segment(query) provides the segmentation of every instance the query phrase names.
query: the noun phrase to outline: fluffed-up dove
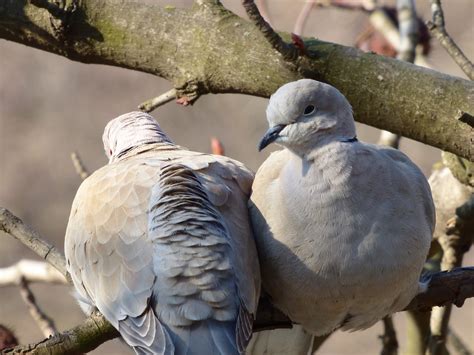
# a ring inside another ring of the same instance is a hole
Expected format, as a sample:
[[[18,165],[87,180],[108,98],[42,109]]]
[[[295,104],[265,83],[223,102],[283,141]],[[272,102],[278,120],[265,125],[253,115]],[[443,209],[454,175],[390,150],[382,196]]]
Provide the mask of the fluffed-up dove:
[[[423,291],[426,285],[418,281],[429,249],[435,222],[434,207],[429,186],[423,174],[406,155],[395,149],[363,143],[357,140],[352,108],[346,98],[334,87],[314,80],[304,79],[281,86],[271,97],[266,112],[270,128],[260,142],[260,150],[274,141],[284,148],[272,154],[258,170],[254,182],[250,205],[251,218],[259,253],[263,286],[270,296],[274,304],[296,322],[315,335],[323,335],[340,328],[344,330],[361,330],[369,327],[385,316],[404,309],[416,294]]]
[[[194,152],[174,144],[150,115],[140,112],[132,112],[113,119],[105,128],[103,142],[110,163],[95,172],[82,183],[74,200],[66,233],[65,252],[68,268],[83,307],[89,311],[96,307],[119,332],[125,341],[138,354],[243,354],[250,339],[260,291],[260,276],[257,254],[248,216],[247,204],[254,175],[240,163],[227,157]]]

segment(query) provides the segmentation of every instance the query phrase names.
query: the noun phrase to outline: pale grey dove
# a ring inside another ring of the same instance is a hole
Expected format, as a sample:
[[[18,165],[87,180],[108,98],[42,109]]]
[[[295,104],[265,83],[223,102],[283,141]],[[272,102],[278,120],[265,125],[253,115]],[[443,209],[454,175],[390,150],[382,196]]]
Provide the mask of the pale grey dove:
[[[260,276],[256,250],[248,216],[247,203],[253,176],[241,163],[226,157],[193,152],[173,144],[150,115],[140,112],[131,112],[112,120],[106,127],[103,138],[109,164],[96,171],[82,183],[74,200],[66,233],[65,250],[68,268],[83,306],[90,309],[96,307],[121,334],[124,340],[139,354],[242,354],[250,339],[260,291]]]
[[[254,333],[246,351],[246,355],[309,355],[312,347],[313,336],[296,323],[291,329],[278,329],[261,331]]]
[[[267,110],[267,117],[270,128],[260,143],[260,149],[274,141],[284,148],[272,154],[259,169],[254,180],[250,206],[252,222],[259,252],[263,286],[270,295],[275,305],[291,318],[316,335],[326,334],[336,329],[357,330],[368,328],[384,316],[403,309],[425,287],[418,281],[429,249],[435,222],[434,208],[428,183],[420,170],[403,153],[394,149],[363,143],[357,140],[351,106],[343,95],[332,86],[309,79],[305,79],[283,85],[271,98]]]

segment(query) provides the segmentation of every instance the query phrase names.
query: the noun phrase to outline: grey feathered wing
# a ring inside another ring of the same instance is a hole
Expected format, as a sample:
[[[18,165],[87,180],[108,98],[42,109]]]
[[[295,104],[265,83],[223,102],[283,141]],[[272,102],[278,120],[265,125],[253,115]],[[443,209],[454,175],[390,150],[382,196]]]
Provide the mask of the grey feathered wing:
[[[236,265],[230,229],[223,216],[213,205],[203,186],[218,186],[202,178],[198,178],[194,171],[179,164],[169,164],[159,159],[153,159],[153,164],[143,157],[121,161],[98,170],[81,185],[74,201],[67,232],[65,249],[68,267],[81,299],[90,300],[121,333],[125,340],[140,354],[201,354],[205,353],[228,354],[243,352],[251,334],[252,314],[256,308],[256,300],[245,303],[247,295],[258,292],[252,282],[234,278],[242,268]],[[240,292],[239,287],[242,282],[252,285]]]
[[[238,162],[226,157],[210,156],[215,160],[209,164],[207,168],[198,171],[205,187],[208,192],[210,199],[222,215],[230,235],[231,254],[229,256],[235,272],[238,296],[240,301],[239,314],[237,328],[237,338],[239,350],[243,351],[251,339],[253,321],[256,314],[260,292],[260,272],[257,252],[249,218],[247,203],[250,196],[253,179],[253,173]]]
[[[81,299],[88,300],[118,329],[128,344],[135,347],[138,353],[147,353],[139,349],[153,349],[156,354],[173,353],[173,346],[165,330],[156,318],[150,305],[156,276],[153,270],[153,250],[152,243],[148,236],[147,208],[152,186],[156,183],[156,168],[139,168],[137,164],[121,163],[108,165],[100,169],[83,182],[76,195],[73,205],[66,234],[65,249],[68,268]]]

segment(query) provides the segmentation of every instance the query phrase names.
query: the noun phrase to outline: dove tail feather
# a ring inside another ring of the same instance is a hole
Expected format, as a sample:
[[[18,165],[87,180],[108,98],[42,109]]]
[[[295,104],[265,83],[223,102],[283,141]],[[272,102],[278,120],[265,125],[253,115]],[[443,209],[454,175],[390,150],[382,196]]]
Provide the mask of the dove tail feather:
[[[175,354],[175,347],[171,338],[164,326],[159,321],[151,308],[148,308],[143,314],[137,317],[129,317],[119,322],[119,331],[125,342],[133,348],[136,354],[141,355],[170,355]]]
[[[137,317],[129,317],[119,322],[119,332],[126,343],[132,347],[137,355],[200,355],[204,354],[227,355],[236,355],[243,354],[245,350],[237,343],[235,334],[236,330],[236,322],[226,322],[210,319],[197,322],[190,326],[170,326],[161,323],[156,316],[150,307],[145,313]]]
[[[175,355],[200,355],[204,354],[227,355],[237,355],[242,354],[238,349],[235,336],[235,322],[224,322],[211,319],[201,321],[189,326],[182,327],[178,326],[165,326],[175,346]]]

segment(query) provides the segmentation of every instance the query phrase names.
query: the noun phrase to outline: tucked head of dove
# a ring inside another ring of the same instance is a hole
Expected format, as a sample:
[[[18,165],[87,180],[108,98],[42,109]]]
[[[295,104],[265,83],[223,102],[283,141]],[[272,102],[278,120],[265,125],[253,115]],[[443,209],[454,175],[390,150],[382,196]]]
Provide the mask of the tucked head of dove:
[[[106,125],[103,136],[103,142],[105,151],[110,163],[114,162],[131,149],[144,144],[155,143],[173,143],[161,129],[156,120],[150,115],[146,113],[138,111],[127,113],[113,119]]]
[[[338,140],[342,141],[355,138],[356,132],[351,106],[345,97],[334,87],[311,79],[302,79],[282,86],[271,96],[266,112],[270,128],[262,139],[259,145],[259,151],[274,142],[286,147],[291,150],[303,154],[316,145],[324,144],[330,141]]]

